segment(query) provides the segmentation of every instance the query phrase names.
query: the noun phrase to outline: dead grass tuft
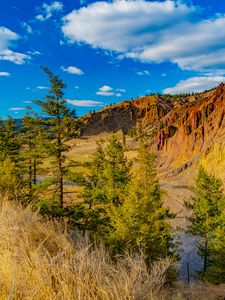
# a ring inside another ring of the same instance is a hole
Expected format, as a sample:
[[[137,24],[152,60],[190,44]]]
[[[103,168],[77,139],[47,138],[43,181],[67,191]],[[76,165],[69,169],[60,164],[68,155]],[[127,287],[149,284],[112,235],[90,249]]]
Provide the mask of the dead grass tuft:
[[[37,213],[32,212],[30,207],[25,208],[8,202],[3,202],[0,207],[0,299],[61,299],[65,300],[74,299],[80,299],[84,300],[89,299],[124,299],[128,300],[133,299],[141,300],[148,299],[169,299],[160,296],[162,288],[165,282],[165,274],[167,270],[171,265],[170,259],[166,259],[155,264],[150,272],[148,272],[142,255],[138,254],[131,255],[127,254],[116,263],[113,263],[103,247],[95,247],[89,244],[86,239],[74,233],[68,233],[61,224],[50,221],[43,220]]]

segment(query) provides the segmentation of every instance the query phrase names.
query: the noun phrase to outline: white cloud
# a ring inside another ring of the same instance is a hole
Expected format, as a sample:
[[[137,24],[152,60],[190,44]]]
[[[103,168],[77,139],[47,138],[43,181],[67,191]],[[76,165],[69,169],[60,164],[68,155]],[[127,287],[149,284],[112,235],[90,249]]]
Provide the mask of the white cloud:
[[[120,97],[123,96],[119,93],[124,93],[127,91],[124,89],[119,88],[117,89],[113,89],[111,86],[105,85],[101,87],[100,87],[98,91],[97,90],[96,95],[105,96],[113,96]]]
[[[1,26],[0,29],[0,51],[2,51],[10,47],[14,41],[17,41],[20,37],[17,33],[13,32],[9,29]]]
[[[143,76],[148,75],[149,77],[150,73],[148,70],[143,70],[145,71],[137,71],[136,74],[140,76]]]
[[[62,66],[61,65],[61,70],[63,70],[65,72],[72,74],[79,75],[83,75],[84,73],[82,70],[74,66],[70,66],[66,68]]]
[[[27,54],[33,56],[37,56],[42,54],[38,51],[28,51]]]
[[[39,21],[44,21],[52,17],[54,13],[61,12],[63,9],[63,3],[58,1],[55,1],[50,4],[44,3],[43,2],[42,6],[37,8],[37,11],[40,13],[34,18]]]
[[[29,100],[25,100],[25,101],[22,102],[26,104],[31,104],[33,102]]]
[[[17,52],[7,49],[0,51],[0,60],[13,62],[14,63],[20,65],[25,64],[27,60],[31,59],[30,55],[25,54]]]
[[[115,90],[118,92],[125,93],[126,91],[126,89],[123,89],[119,88]]]
[[[19,111],[24,110],[24,108],[18,107],[12,107],[7,110],[12,111]]]
[[[32,28],[29,24],[25,22],[21,22],[21,27],[26,30],[27,33],[30,34],[33,32]]]
[[[104,103],[99,101],[89,100],[67,100],[67,102],[75,106],[82,107],[91,107],[100,106],[104,106]]]
[[[77,85],[73,88],[78,89],[79,89],[81,88]]]
[[[86,43],[94,47],[117,52],[119,58],[128,57],[149,63],[157,63],[167,61],[178,64],[180,68],[187,70],[194,70],[208,73],[219,69],[224,74],[225,66],[225,16],[219,13],[205,19],[199,15],[200,8],[196,6],[186,4],[181,1],[177,1],[167,0],[162,2],[158,1],[133,0],[128,1],[124,0],[115,0],[108,2],[103,1],[93,3],[87,6],[73,11],[64,17],[64,24],[62,27],[63,34],[68,38],[70,42]]]
[[[0,72],[0,76],[3,77],[9,77],[10,75],[10,73],[8,72]]]
[[[225,76],[218,76],[214,77],[194,77],[178,82],[176,86],[164,89],[163,93],[166,94],[177,94],[181,93],[200,92],[209,89],[210,89],[216,86],[222,82],[225,82]]]
[[[42,90],[48,90],[50,88],[46,86],[37,86],[37,89]]]
[[[105,92],[109,92],[113,90],[113,88],[107,85],[102,86],[100,89],[99,87],[99,91]]]
[[[31,58],[28,54],[24,54],[22,53],[16,52],[10,49],[17,40],[19,40],[20,36],[16,33],[5,27],[0,27],[0,60],[9,61],[10,61],[16,64],[23,64],[28,60]]]
[[[96,95],[105,96],[113,96],[116,94],[113,92],[102,91],[98,91],[97,90]]]

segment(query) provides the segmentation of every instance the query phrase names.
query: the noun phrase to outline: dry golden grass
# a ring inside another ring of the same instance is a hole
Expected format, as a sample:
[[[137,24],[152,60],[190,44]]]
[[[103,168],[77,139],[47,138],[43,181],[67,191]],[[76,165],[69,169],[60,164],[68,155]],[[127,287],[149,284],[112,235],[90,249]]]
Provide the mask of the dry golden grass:
[[[172,300],[218,300],[224,300],[225,298],[225,285],[216,286],[209,284],[204,284],[200,282],[195,284],[187,285],[184,284],[180,282],[178,282],[174,287],[173,293]]]
[[[72,299],[87,300],[164,300],[209,300],[224,299],[225,291],[225,286],[216,287],[211,285],[196,284],[187,286],[179,282],[171,289],[164,289],[165,273],[172,263],[167,259],[157,262],[148,273],[143,257],[141,254],[132,255],[127,254],[114,264],[103,247],[96,247],[88,243],[88,239],[75,232],[67,231],[61,223],[45,220],[36,213],[29,207],[25,208],[5,201],[0,204],[0,299],[32,299],[49,300],[53,299],[68,300]]]
[[[122,258],[116,264],[112,262],[104,249],[95,247],[87,243],[86,239],[73,232],[67,232],[61,224],[50,221],[43,220],[37,213],[33,213],[30,207],[25,208],[8,202],[3,202],[0,207],[0,299],[79,299],[83,300],[88,299],[141,299],[161,299],[161,290],[165,281],[165,272],[171,264],[170,260],[166,259],[154,265],[150,273],[148,272],[142,256],[140,255],[126,255]]]

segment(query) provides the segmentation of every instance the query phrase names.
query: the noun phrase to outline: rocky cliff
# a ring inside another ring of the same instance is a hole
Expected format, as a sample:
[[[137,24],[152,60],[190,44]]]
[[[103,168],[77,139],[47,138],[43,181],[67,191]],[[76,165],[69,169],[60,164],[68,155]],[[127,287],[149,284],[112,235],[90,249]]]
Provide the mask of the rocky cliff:
[[[126,134],[129,128],[138,126],[140,123],[144,126],[152,125],[157,121],[158,121],[170,111],[173,107],[172,103],[163,99],[163,98],[157,95],[153,95],[131,100],[122,102],[118,104],[111,106],[106,107],[98,112],[90,113],[82,118],[84,123],[84,125],[81,131],[82,135],[96,135],[103,132],[115,132],[121,130]]]
[[[82,129],[82,135],[96,135],[103,132],[115,132],[121,129],[125,134],[132,127],[137,127],[140,123],[148,134],[152,150],[160,154],[160,165],[166,172],[174,175],[185,171],[188,177],[192,178],[200,162],[216,175],[225,179],[225,84],[221,83],[218,87],[210,91],[194,95],[171,96],[165,95],[154,95],[123,102],[106,108],[98,112],[86,115],[83,119],[85,125]]]
[[[173,108],[167,115],[163,116],[161,120],[163,128],[157,132],[151,142],[151,146],[154,151],[160,151],[162,160],[165,167],[175,168],[173,169],[182,170],[187,168],[194,164],[194,166],[200,163],[205,164],[207,168],[217,175],[221,175],[220,171],[214,167],[221,168],[221,165],[225,160],[225,86],[222,82],[216,89],[211,92],[200,94],[192,101],[188,101],[184,104]],[[225,172],[225,163],[222,168]],[[212,161],[217,164],[212,164]]]

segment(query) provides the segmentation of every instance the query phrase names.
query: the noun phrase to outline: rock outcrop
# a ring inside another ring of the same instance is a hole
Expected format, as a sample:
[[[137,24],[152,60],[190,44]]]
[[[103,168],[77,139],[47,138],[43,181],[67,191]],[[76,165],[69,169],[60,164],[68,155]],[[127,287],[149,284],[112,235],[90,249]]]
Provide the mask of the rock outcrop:
[[[178,168],[183,165],[190,165],[192,160],[195,161],[197,156],[200,160],[206,157],[210,152],[216,142],[220,141],[225,145],[225,139],[223,139],[225,132],[225,86],[222,82],[216,89],[209,93],[204,93],[199,95],[197,100],[186,103],[180,107],[176,107],[161,119],[163,129],[158,131],[151,142],[151,146],[153,150],[161,152],[162,159],[167,166]]]
[[[96,135],[105,132],[115,132],[121,130],[126,134],[131,127],[137,127],[140,123],[147,133],[150,140],[150,145],[152,150],[160,154],[160,164],[162,169],[166,170],[167,174],[176,174],[188,169],[191,170],[188,176],[192,178],[200,162],[206,166],[212,173],[225,179],[225,84],[221,83],[217,88],[207,92],[191,95],[175,96],[161,95],[153,95],[119,103],[113,106],[107,107],[98,112],[83,116],[84,126],[82,130],[82,135]]]
[[[173,106],[170,102],[163,100],[160,96],[154,95],[139,98],[133,100],[125,101],[115,105],[106,107],[100,111],[88,114],[82,118],[84,125],[81,131],[81,135],[95,135],[99,134],[103,132],[115,132],[121,129],[125,134],[128,132],[129,128],[136,127],[138,123],[141,123],[143,126],[152,125],[159,120],[169,112],[173,107]]]

